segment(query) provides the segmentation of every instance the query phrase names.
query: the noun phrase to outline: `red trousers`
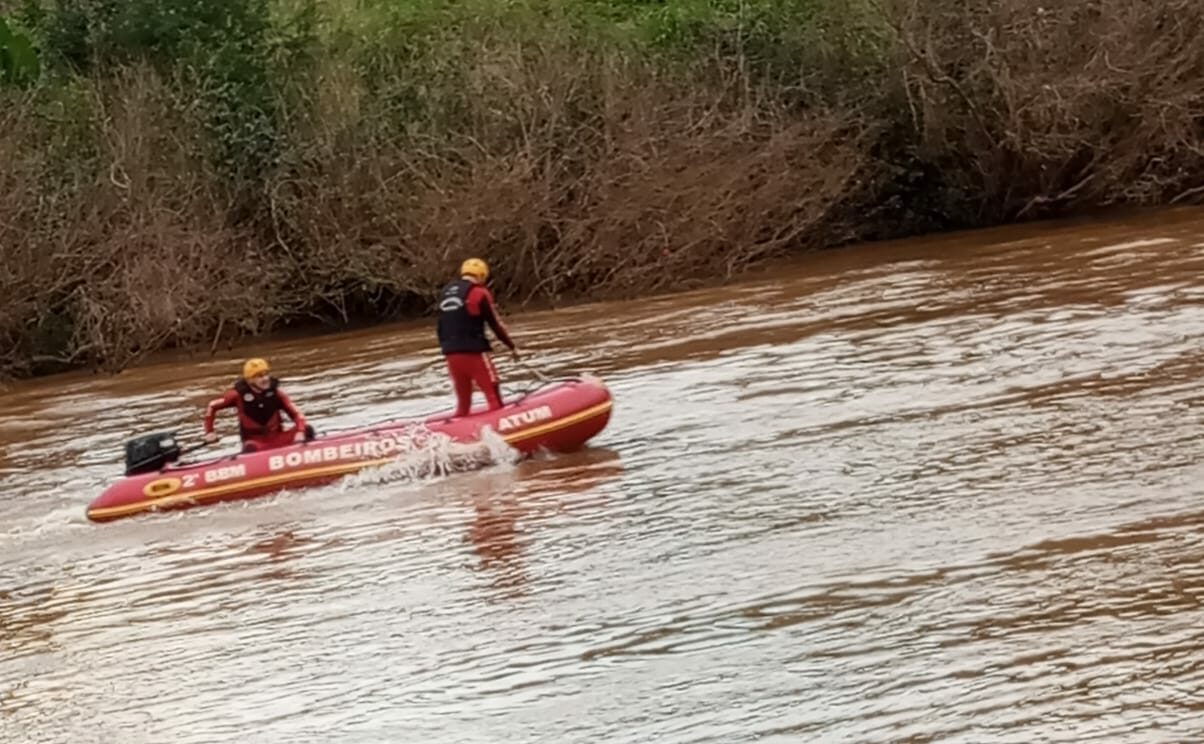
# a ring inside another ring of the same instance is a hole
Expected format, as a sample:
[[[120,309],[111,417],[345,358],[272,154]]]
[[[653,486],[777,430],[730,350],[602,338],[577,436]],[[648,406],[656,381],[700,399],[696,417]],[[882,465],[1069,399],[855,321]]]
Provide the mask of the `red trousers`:
[[[251,452],[260,451],[291,445],[300,433],[297,428],[268,433],[263,435],[254,436],[243,439],[243,452]]]
[[[451,353],[446,355],[448,369],[457,399],[457,409],[456,416],[466,416],[470,411],[474,383],[484,393],[490,411],[502,407],[498,376],[495,368],[488,354],[483,352],[478,353]]]

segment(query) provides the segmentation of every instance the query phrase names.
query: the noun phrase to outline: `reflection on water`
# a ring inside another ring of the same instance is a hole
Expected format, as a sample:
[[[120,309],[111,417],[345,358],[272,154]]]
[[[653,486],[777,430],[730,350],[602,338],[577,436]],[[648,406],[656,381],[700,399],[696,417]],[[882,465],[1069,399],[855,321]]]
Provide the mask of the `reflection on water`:
[[[1204,213],[1182,209],[1126,222],[1029,226],[830,252],[723,289],[543,312],[514,319],[515,331],[548,373],[600,372],[618,401],[611,425],[586,451],[453,473],[383,473],[311,491],[93,526],[82,508],[118,472],[122,439],[165,428],[196,433],[204,403],[237,371],[238,358],[164,361],[114,377],[72,375],[16,386],[0,399],[0,544],[0,741],[26,742],[397,741],[867,742],[1198,741],[1204,708],[1204,448],[1198,404],[1204,396]],[[425,323],[263,347],[314,424],[331,429],[447,407],[451,397]],[[505,389],[516,392],[530,381],[499,358]]]
[[[526,579],[522,563],[522,541],[525,537],[516,524],[522,515],[522,510],[512,496],[491,496],[486,494],[473,499],[473,505],[475,513],[469,533],[470,539],[480,559],[479,567],[484,571],[491,571],[496,574],[492,584],[494,588],[509,590],[509,596],[521,596]]]

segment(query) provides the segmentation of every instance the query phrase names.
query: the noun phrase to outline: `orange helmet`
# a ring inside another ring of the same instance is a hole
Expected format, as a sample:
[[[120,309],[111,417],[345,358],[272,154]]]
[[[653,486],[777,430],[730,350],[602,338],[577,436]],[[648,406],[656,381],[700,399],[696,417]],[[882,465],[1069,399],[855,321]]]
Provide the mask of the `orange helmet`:
[[[475,278],[478,282],[483,283],[488,279],[489,273],[489,268],[485,261],[478,258],[469,258],[462,263],[460,271],[461,276],[470,276]]]
[[[254,358],[246,361],[243,366],[243,379],[250,380],[259,375],[270,372],[270,367],[267,361],[261,358]]]

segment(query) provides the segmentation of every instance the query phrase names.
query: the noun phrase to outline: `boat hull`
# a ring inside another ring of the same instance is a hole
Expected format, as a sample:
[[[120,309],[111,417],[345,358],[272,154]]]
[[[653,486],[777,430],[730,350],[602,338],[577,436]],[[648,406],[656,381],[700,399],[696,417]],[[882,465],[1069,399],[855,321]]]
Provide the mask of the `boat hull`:
[[[603,381],[589,376],[553,383],[492,411],[476,410],[459,419],[448,413],[391,421],[356,430],[323,435],[312,440],[266,451],[234,455],[195,463],[175,463],[155,472],[124,477],[111,485],[87,506],[86,514],[89,521],[104,522],[149,512],[174,510],[227,501],[246,499],[282,491],[326,485],[361,470],[388,464],[408,452],[421,450],[432,436],[444,435],[449,442],[465,445],[479,443],[486,428],[493,431],[511,447],[526,455],[538,451],[567,452],[579,449],[608,425],[613,403],[610,393]]]

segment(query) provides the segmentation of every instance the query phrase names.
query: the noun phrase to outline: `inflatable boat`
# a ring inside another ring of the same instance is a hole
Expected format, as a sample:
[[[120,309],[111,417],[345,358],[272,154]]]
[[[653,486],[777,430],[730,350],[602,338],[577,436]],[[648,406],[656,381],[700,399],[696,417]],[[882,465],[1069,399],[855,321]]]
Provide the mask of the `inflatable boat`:
[[[258,452],[236,454],[190,463],[181,461],[182,451],[173,432],[149,435],[126,443],[126,475],[111,485],[86,507],[87,518],[98,523],[147,512],[173,510],[326,484],[363,469],[384,465],[407,453],[419,450],[434,438],[457,444],[479,444],[487,428],[520,453],[531,454],[537,451],[569,452],[580,448],[608,425],[613,402],[607,386],[598,378],[587,376],[549,383],[492,411],[478,409],[460,418],[447,413],[391,421],[355,430],[318,435],[313,440]]]

